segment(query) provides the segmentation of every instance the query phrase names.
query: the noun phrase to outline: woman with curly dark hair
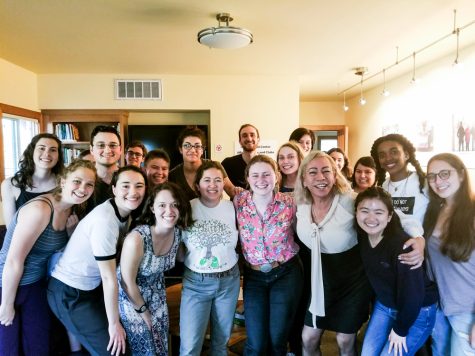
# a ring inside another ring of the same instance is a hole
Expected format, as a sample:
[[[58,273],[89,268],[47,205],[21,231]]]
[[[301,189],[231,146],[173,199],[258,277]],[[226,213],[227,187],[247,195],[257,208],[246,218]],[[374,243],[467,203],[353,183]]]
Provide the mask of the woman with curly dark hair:
[[[389,134],[374,141],[371,150],[371,155],[375,161],[377,170],[376,175],[377,185],[381,186],[390,193],[393,199],[393,204],[395,208],[400,210],[406,214],[415,217],[422,224],[428,203],[428,190],[424,173],[418,161],[415,156],[415,148],[411,142],[405,137],[399,134]],[[416,172],[412,172],[408,168],[409,163],[415,168]],[[386,172],[389,173],[389,178],[386,178]]]
[[[182,188],[189,201],[199,196],[198,195],[194,186],[196,175],[198,169],[206,159],[202,158],[204,151],[206,148],[206,137],[204,132],[196,126],[190,126],[192,127],[187,127],[181,131],[177,139],[177,147],[183,158],[183,163],[182,163],[170,170],[168,180],[177,184]],[[224,187],[225,192],[232,198],[236,192],[234,186],[226,174],[224,177],[225,186]],[[236,191],[240,191],[243,189],[239,189]]]
[[[42,133],[33,137],[25,150],[19,163],[19,169],[13,177],[5,179],[1,185],[1,192],[5,224],[7,227],[18,209],[28,201],[38,196],[52,191],[56,186],[56,178],[62,170],[64,166],[61,142],[56,135],[48,133]]]

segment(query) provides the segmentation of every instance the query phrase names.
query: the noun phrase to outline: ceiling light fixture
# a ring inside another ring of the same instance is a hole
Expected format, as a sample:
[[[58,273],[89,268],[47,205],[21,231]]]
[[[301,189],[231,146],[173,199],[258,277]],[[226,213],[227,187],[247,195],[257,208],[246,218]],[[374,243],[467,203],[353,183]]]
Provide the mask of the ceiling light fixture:
[[[385,74],[386,70],[384,68],[383,70],[383,90],[381,94],[382,95],[386,97],[388,97],[390,94],[389,90],[387,90],[386,85],[386,79]]]
[[[343,100],[344,98],[343,102],[344,100],[343,105],[343,109],[346,113],[349,109],[349,108],[346,103],[346,92],[343,92]]]
[[[418,78],[416,78],[416,52],[413,52],[413,56],[412,54],[413,59],[413,63],[412,78],[410,82],[411,84],[415,84],[419,83],[420,79]]]
[[[361,106],[364,106],[366,104],[366,100],[363,95],[363,89],[364,75],[368,70],[368,68],[366,67],[358,67],[354,68],[355,71],[355,75],[361,76],[360,87],[360,97],[359,102]]]
[[[454,61],[453,65],[456,66],[460,65],[459,60],[459,38],[460,30],[458,27],[456,30],[456,57]]]
[[[211,48],[226,49],[235,49],[245,47],[253,42],[253,36],[250,31],[242,28],[229,26],[229,22],[233,20],[229,13],[220,13],[215,16],[218,21],[218,27],[212,27],[204,29],[198,32],[197,38],[199,43],[200,43]]]

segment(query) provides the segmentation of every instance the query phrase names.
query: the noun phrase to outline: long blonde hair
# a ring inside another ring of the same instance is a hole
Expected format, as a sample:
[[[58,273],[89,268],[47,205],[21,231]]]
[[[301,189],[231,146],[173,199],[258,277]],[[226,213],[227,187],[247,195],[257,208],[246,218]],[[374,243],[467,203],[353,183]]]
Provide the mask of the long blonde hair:
[[[347,180],[338,170],[336,166],[335,162],[329,155],[322,151],[311,151],[304,159],[301,164],[299,168],[298,174],[298,178],[295,185],[294,196],[295,200],[297,204],[305,204],[312,203],[312,198],[311,194],[308,189],[304,187],[303,182],[305,173],[306,173],[308,164],[315,159],[319,158],[323,158],[327,159],[332,170],[335,175],[336,179],[333,189],[335,194],[343,194],[352,190]]]

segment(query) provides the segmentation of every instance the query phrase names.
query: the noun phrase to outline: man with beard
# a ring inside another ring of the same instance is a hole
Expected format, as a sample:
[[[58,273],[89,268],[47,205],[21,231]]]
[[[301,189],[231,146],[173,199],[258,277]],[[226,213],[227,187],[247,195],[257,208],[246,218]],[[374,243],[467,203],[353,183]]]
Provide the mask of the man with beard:
[[[88,212],[98,205],[113,197],[111,186],[110,184],[112,179],[113,173],[118,170],[118,162],[121,156],[121,142],[120,135],[114,126],[97,125],[93,130],[91,134],[90,149],[95,161],[95,165],[97,172],[98,180],[97,178],[94,193],[94,199],[90,199],[87,208]]]
[[[250,124],[243,124],[239,130],[239,142],[243,150],[242,153],[234,156],[225,158],[222,162],[222,166],[224,167],[229,178],[234,185],[234,186],[239,187],[246,188],[245,170],[249,161],[255,156],[257,155],[257,149],[260,139],[259,132],[256,127]]]

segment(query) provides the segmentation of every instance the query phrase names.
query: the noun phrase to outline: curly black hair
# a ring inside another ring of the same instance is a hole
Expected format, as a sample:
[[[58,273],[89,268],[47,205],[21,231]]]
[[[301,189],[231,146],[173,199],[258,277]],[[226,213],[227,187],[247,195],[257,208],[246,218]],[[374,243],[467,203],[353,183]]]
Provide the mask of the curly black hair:
[[[35,164],[33,158],[33,154],[37,143],[41,138],[51,139],[57,142],[58,146],[58,160],[55,166],[50,171],[57,176],[60,174],[64,167],[63,153],[61,141],[59,139],[56,135],[49,133],[41,133],[33,137],[23,153],[22,157],[19,162],[19,170],[14,175],[11,180],[13,186],[20,188],[20,189],[33,188],[33,181],[32,177],[35,171]]]
[[[418,176],[419,180],[419,189],[422,194],[425,184],[425,174],[421,167],[419,162],[414,155],[416,150],[414,146],[407,138],[400,134],[393,133],[385,136],[380,137],[375,140],[371,148],[371,155],[375,161],[376,167],[376,177],[377,185],[381,186],[386,178],[386,170],[382,168],[379,161],[378,148],[381,143],[388,141],[393,141],[399,143],[402,147],[404,151],[408,154],[408,158],[407,163],[411,163],[414,167]]]

